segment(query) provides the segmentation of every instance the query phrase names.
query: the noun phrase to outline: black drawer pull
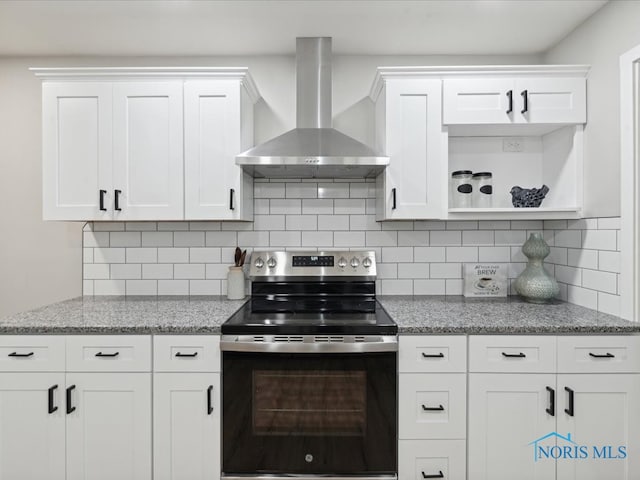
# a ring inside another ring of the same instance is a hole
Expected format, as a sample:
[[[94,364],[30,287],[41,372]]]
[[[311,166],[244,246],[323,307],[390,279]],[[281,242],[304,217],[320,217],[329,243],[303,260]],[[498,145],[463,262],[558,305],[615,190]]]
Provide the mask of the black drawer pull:
[[[439,471],[439,473],[430,475],[425,474],[425,472],[420,472],[422,473],[422,477],[423,479],[438,478],[444,478],[444,475],[442,471]]]
[[[74,385],[70,385],[66,390],[66,413],[69,414],[76,410],[76,407],[72,406],[72,391],[77,387]]]
[[[190,354],[178,352],[175,355],[175,357],[196,357],[198,354],[198,352],[188,353]]]
[[[234,201],[235,190],[232,188],[230,189],[229,202],[229,209],[231,210],[235,210]]]
[[[30,357],[34,355],[34,352],[30,352],[25,354],[14,352],[11,353],[7,355],[10,357],[25,358],[26,358]]]
[[[444,353],[441,352],[437,354],[427,354],[423,352],[422,353],[422,357],[427,358],[444,358]]]
[[[48,413],[51,414],[58,410],[58,407],[54,405],[54,392],[58,387],[57,383],[56,385],[51,386],[48,390]]]
[[[391,209],[394,210],[395,210],[397,205],[396,204],[396,187],[392,188],[392,205]]]
[[[615,358],[615,355],[608,352],[605,354],[595,354],[591,352],[589,352],[589,356],[593,358]]]
[[[573,417],[574,415],[574,393],[575,393],[571,388],[567,387],[564,387],[565,391],[568,392],[568,406],[569,407],[564,410],[566,414]]]
[[[114,192],[114,210],[119,211],[123,210],[120,207],[120,195],[122,192],[121,190],[117,189]]]
[[[106,190],[99,190],[99,210],[101,211],[105,211],[107,210],[104,203],[105,198],[104,198],[107,192]]]
[[[521,92],[521,96],[523,97],[523,109],[521,110],[521,114],[524,114],[528,112],[528,90],[525,90]]]
[[[428,407],[423,404],[422,407],[423,411],[444,411],[444,407],[441,403],[438,407]]]
[[[551,416],[555,416],[555,390],[547,385],[546,389],[549,393],[549,406],[547,407],[545,411]]]
[[[213,413],[212,398],[213,385],[210,385],[207,390],[207,414],[210,415]]]
[[[106,357],[110,358],[117,357],[119,354],[119,352],[111,353],[110,354],[106,353],[99,352],[94,355],[97,357]]]
[[[527,355],[521,352],[516,354],[511,354],[503,352],[502,351],[502,356],[508,358],[525,358],[526,356]]]
[[[505,112],[508,114],[512,113],[513,109],[513,91],[511,90],[509,90],[506,95],[507,95],[508,99],[509,102],[507,111]]]

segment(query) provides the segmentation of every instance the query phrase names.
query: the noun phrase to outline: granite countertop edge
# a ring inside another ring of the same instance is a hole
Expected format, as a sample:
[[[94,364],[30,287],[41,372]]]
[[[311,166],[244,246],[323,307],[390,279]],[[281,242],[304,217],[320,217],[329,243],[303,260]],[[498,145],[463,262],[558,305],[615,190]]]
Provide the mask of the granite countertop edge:
[[[536,334],[640,334],[640,323],[627,321],[618,317],[560,301],[545,305],[531,305],[516,297],[501,299],[467,299],[461,296],[379,296],[378,300],[384,309],[397,324],[399,334],[495,335]],[[89,334],[106,335],[220,334],[222,324],[249,300],[232,301],[220,296],[181,297],[169,296],[147,297],[79,297],[0,319],[0,335],[36,335],[40,334],[63,335]]]

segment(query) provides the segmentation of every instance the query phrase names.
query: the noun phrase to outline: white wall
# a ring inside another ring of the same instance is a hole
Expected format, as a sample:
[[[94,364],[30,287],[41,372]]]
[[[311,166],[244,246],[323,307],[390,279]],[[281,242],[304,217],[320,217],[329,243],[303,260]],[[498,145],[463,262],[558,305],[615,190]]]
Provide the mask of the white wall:
[[[590,64],[592,68],[589,74],[587,92],[588,120],[585,130],[584,158],[585,166],[584,202],[586,217],[618,216],[620,212],[620,144],[619,109],[619,56],[640,43],[640,2],[636,1],[612,0],[543,56],[544,63],[558,64],[567,63]]]
[[[27,68],[35,66],[249,66],[263,98],[256,110],[256,141],[262,142],[295,126],[295,66],[293,56],[272,56],[268,57],[167,58],[63,58],[59,57],[37,58],[0,58],[0,317],[64,299],[80,295],[82,286],[82,225],[78,223],[42,222],[40,83]],[[336,127],[366,143],[373,144],[372,105],[367,97],[377,66],[394,65],[448,65],[541,63],[538,56],[506,57],[454,57],[448,56],[408,57],[349,56],[334,58],[334,95],[333,107]]]

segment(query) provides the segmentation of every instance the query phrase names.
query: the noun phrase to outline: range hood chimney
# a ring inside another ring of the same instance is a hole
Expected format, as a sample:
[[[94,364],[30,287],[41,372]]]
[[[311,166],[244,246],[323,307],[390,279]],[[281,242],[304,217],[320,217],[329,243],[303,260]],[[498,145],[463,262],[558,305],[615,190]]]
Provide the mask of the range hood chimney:
[[[331,37],[319,38],[296,38],[296,80],[297,84],[296,105],[296,128],[244,152],[236,156],[236,164],[240,165],[246,172],[255,177],[302,178],[359,178],[374,177],[389,164],[389,157],[378,154],[366,145],[332,128],[332,92]]]

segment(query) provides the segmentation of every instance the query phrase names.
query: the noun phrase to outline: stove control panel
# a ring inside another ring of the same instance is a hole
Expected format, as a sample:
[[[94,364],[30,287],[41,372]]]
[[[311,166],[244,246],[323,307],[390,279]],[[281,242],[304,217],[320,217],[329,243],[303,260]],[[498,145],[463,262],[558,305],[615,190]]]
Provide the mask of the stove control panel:
[[[376,273],[375,251],[306,252],[268,251],[255,251],[252,255],[249,274],[250,278],[263,281],[278,280],[285,278],[304,277],[309,279],[331,277],[354,277],[369,280],[375,279]]]

